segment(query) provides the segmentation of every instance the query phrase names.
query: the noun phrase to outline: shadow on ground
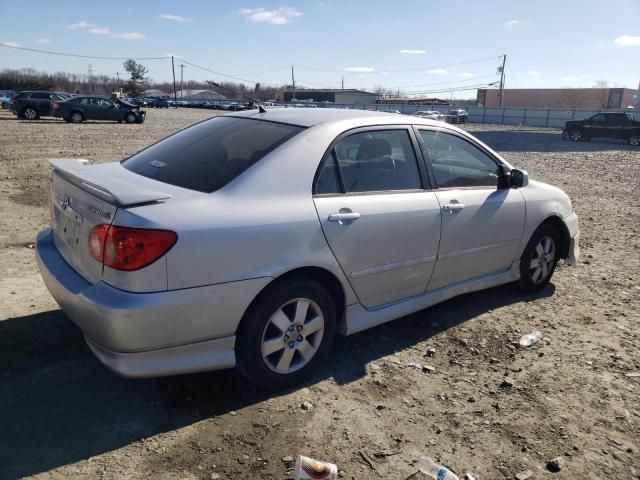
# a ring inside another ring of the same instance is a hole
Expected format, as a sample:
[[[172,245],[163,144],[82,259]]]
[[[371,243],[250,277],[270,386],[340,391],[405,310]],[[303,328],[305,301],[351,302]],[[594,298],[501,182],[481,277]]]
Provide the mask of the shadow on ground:
[[[128,380],[113,375],[95,359],[84,342],[81,333],[59,309],[0,322],[0,455],[0,479],[11,479],[42,472],[119,448],[138,440],[186,426],[203,419],[217,416],[258,403],[277,394],[254,390],[235,370],[146,380]],[[463,323],[481,314],[507,305],[552,295],[555,288],[551,285],[536,296],[525,296],[511,285],[462,296],[431,308],[350,337],[340,337],[334,347],[332,362],[308,382],[307,386],[330,377],[342,385],[363,377],[368,363],[426,340],[438,332]]]
[[[559,129],[552,129],[548,131],[523,131],[518,129],[485,131],[476,131],[469,129],[472,134],[498,152],[561,152],[565,153],[576,152],[592,152],[618,150],[637,150],[637,147],[632,147],[621,139],[597,138],[590,141],[582,141],[576,142],[563,139]]]

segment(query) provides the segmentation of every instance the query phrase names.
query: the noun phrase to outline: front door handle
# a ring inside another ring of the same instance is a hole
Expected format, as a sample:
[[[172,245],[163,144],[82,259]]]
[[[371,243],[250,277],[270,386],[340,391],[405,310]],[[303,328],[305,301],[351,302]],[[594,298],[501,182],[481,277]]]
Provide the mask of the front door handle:
[[[329,215],[328,220],[333,222],[337,222],[353,220],[360,218],[360,213],[354,212],[350,212],[346,213],[333,213]]]
[[[464,209],[466,205],[459,203],[450,203],[452,204],[447,204],[442,207],[443,211],[448,213],[453,214]]]

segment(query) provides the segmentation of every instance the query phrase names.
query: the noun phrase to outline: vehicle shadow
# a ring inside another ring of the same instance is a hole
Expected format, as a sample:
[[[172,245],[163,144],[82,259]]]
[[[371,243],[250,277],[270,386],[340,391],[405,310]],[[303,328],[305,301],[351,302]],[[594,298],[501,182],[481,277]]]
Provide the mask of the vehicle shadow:
[[[542,132],[538,131],[522,131],[517,129],[493,131],[475,131],[469,129],[472,134],[498,152],[591,152],[617,150],[638,150],[627,144],[624,139],[596,138],[590,141],[582,141],[576,142],[568,140],[563,140],[560,129]]]
[[[0,443],[0,479],[11,479],[40,473],[122,447],[138,440],[189,425],[203,419],[219,416],[288,392],[267,392],[256,390],[234,370],[145,380],[131,380],[118,377],[99,364],[83,341],[82,334],[59,309],[0,322],[0,431],[3,439]],[[483,313],[503,306],[553,295],[552,284],[535,296],[525,296],[512,286],[507,285],[458,297],[439,305],[356,335],[338,338],[333,351],[333,360],[308,382],[306,387],[331,377],[339,384],[345,384],[364,377],[367,363],[413,346],[444,330],[463,323]]]

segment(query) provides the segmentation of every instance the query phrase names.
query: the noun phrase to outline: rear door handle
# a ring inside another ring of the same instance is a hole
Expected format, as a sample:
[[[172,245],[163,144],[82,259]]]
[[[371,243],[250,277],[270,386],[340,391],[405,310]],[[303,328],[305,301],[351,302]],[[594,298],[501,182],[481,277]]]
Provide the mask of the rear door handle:
[[[333,213],[329,215],[328,220],[334,222],[353,220],[360,218],[360,213],[354,212],[350,212],[348,213]]]
[[[453,214],[464,209],[466,205],[459,203],[450,203],[452,204],[447,204],[442,207],[443,211],[448,213]]]

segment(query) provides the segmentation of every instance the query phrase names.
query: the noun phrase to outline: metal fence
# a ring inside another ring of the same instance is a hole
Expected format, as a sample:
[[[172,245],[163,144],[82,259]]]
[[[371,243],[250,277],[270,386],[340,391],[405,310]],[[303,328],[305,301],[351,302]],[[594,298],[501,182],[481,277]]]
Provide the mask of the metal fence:
[[[512,125],[521,125],[539,127],[562,128],[567,120],[581,120],[600,112],[619,112],[625,110],[597,109],[586,110],[570,109],[509,108],[473,107],[464,107],[429,105],[383,104],[364,104],[360,105],[334,104],[317,103],[316,107],[341,108],[398,112],[410,115],[418,111],[431,110],[446,114],[455,109],[462,108],[468,112],[468,122],[477,123]]]

